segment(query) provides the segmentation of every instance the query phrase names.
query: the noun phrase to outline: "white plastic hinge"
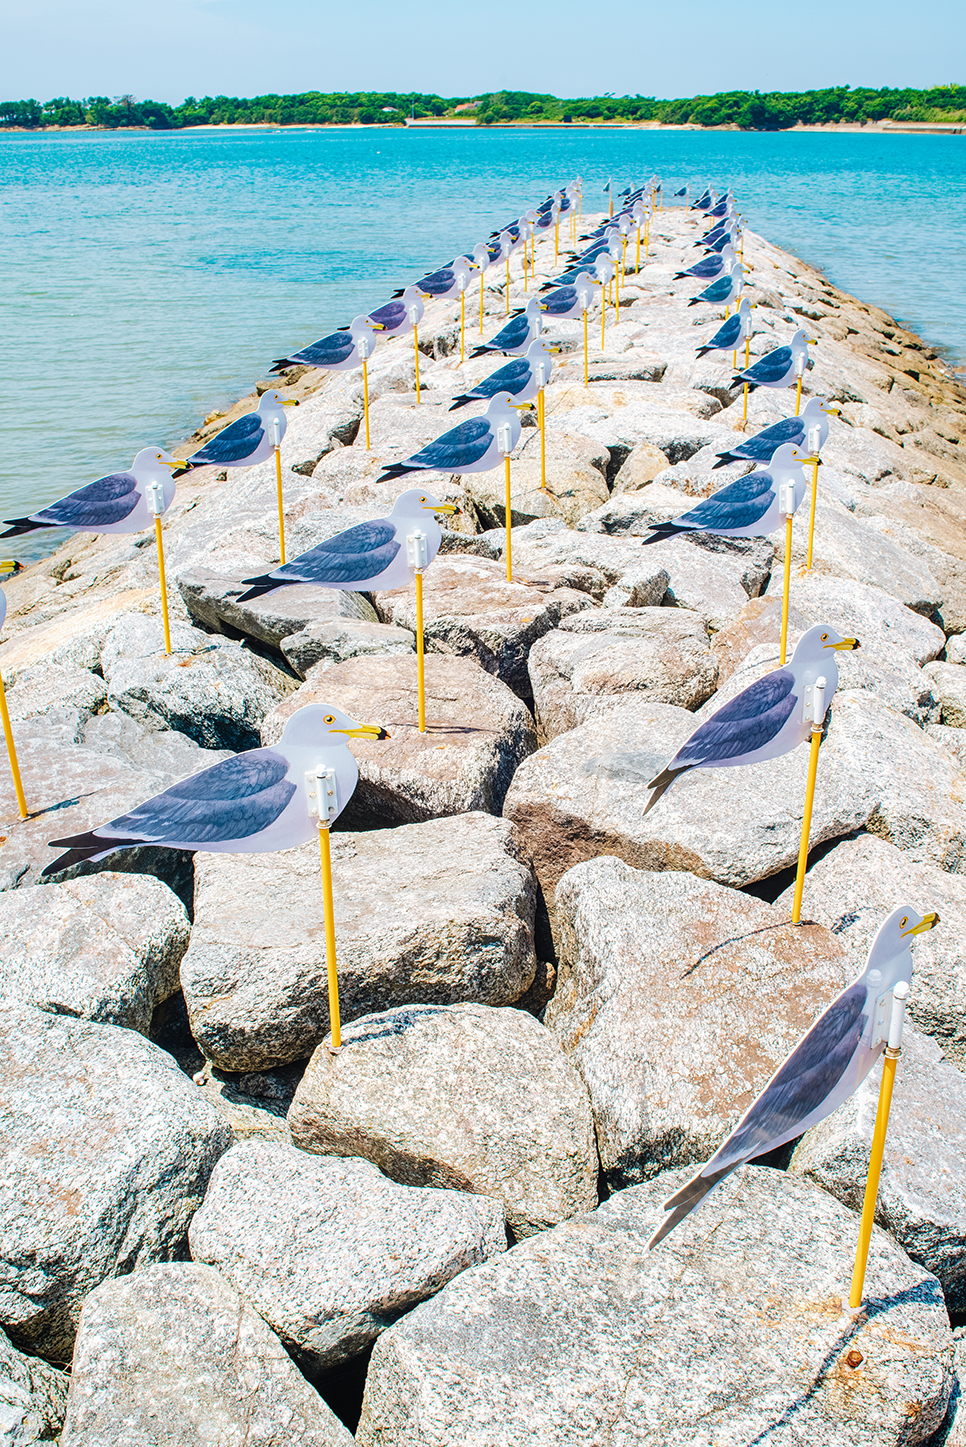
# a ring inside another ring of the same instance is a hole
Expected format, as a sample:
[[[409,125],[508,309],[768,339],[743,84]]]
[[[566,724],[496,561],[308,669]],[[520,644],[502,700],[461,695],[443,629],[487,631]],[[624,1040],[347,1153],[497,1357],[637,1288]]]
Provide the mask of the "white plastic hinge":
[[[807,355],[804,353],[798,355],[796,366],[797,370],[797,374],[799,377],[803,376],[806,367]]]
[[[779,490],[779,511],[786,516],[795,513],[795,489],[793,483],[785,483],[780,485]]]
[[[276,415],[271,418],[271,437],[274,448],[280,447],[281,437],[280,421]]]
[[[427,535],[420,531],[407,535],[406,539],[407,549],[407,562],[409,566],[417,570],[421,570],[429,565],[428,546],[428,540]]]
[[[418,307],[413,303],[408,309],[408,318],[411,324],[415,327],[418,323],[419,317]]]
[[[870,1045],[874,1050],[878,1044],[887,1042],[892,1016],[893,996],[891,990],[875,999]]]
[[[338,812],[337,776],[334,768],[327,768],[307,772],[305,776],[309,814],[325,822],[333,818]]]
[[[145,495],[148,506],[154,516],[161,516],[165,510],[164,485],[162,481],[154,480],[147,484]]]
[[[535,369],[535,379],[539,388],[545,388],[549,380],[549,365],[545,359],[539,359]]]
[[[371,344],[369,334],[365,334],[359,338],[357,343],[358,353],[362,360],[367,360],[371,354]]]
[[[503,423],[498,426],[496,430],[496,442],[498,451],[504,454],[508,454],[512,450],[511,433],[511,425],[508,423]]]
[[[807,446],[810,453],[815,454],[819,452],[821,444],[821,432],[819,427],[816,426],[808,429],[807,438]]]

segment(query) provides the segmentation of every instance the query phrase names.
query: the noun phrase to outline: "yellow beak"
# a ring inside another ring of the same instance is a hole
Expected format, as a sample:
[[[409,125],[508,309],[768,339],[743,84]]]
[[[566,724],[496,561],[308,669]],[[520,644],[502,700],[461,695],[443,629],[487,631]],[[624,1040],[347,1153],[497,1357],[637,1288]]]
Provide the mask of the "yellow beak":
[[[424,510],[448,514],[455,514],[459,511],[459,507],[455,504],[449,503],[436,503],[434,504],[426,504]]]
[[[860,643],[857,638],[851,637],[849,638],[844,638],[841,642],[833,644],[826,644],[825,647],[840,651],[852,651],[860,648]]]
[[[932,912],[924,916],[920,924],[903,932],[902,938],[918,935],[929,931],[935,927],[941,921],[938,912]]]
[[[285,399],[281,402],[283,406],[289,406],[298,407],[300,404],[297,399]]]
[[[387,739],[391,737],[385,729],[376,725],[361,725],[355,728],[333,729],[332,732],[344,732],[348,737],[365,738],[379,740]]]

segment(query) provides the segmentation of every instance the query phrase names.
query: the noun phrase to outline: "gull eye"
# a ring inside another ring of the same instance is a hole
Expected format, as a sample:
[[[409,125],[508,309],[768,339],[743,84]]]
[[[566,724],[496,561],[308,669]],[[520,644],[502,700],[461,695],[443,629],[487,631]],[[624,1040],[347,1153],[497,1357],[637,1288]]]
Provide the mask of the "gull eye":
[[[328,725],[332,725],[335,721],[335,717],[332,715],[328,715],[324,717],[324,722]]]
[[[903,917],[900,923],[900,929],[904,928],[908,922],[908,917]]]
[[[423,497],[420,498],[420,503],[426,503],[427,499],[424,495]]]
[[[825,642],[826,641],[827,641],[829,636],[826,632],[821,635],[821,641]]]
[[[161,454],[157,452],[156,456],[156,460],[161,460]]]

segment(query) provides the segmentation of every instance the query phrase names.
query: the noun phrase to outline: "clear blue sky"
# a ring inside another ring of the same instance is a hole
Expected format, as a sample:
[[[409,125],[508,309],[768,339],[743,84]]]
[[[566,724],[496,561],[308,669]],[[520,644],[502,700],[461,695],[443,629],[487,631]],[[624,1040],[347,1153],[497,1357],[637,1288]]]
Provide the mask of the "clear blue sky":
[[[187,95],[346,90],[410,90],[455,95],[505,88],[573,95],[637,93],[667,97],[731,89],[794,90],[841,84],[921,86],[966,80],[966,4],[961,0],[824,0],[796,5],[770,0],[634,0],[625,5],[589,4],[584,0],[490,0],[484,5],[438,0],[275,0],[153,0],[23,0],[6,13],[0,75],[0,98],[133,94],[177,103]]]

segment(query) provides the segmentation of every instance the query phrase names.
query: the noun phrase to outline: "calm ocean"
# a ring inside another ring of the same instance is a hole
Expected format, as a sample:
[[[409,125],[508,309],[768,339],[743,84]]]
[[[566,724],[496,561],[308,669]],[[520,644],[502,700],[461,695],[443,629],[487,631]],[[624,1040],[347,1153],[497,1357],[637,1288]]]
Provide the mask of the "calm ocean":
[[[733,185],[750,226],[822,269],[843,289],[881,306],[934,343],[958,369],[966,367],[966,227],[962,204],[966,140],[960,137],[556,130],[422,131],[357,129],[143,133],[0,134],[0,239],[5,260],[0,332],[8,379],[0,399],[0,423],[6,442],[0,467],[0,517],[26,512],[110,470],[126,466],[140,446],[182,440],[210,410],[231,403],[265,373],[272,358],[325,333],[385,299],[391,290],[470,245],[578,172],[585,178],[585,206],[595,209],[608,174],[622,187],[655,171],[664,177],[667,194],[685,182]],[[17,545],[21,559],[44,555],[53,538]]]

